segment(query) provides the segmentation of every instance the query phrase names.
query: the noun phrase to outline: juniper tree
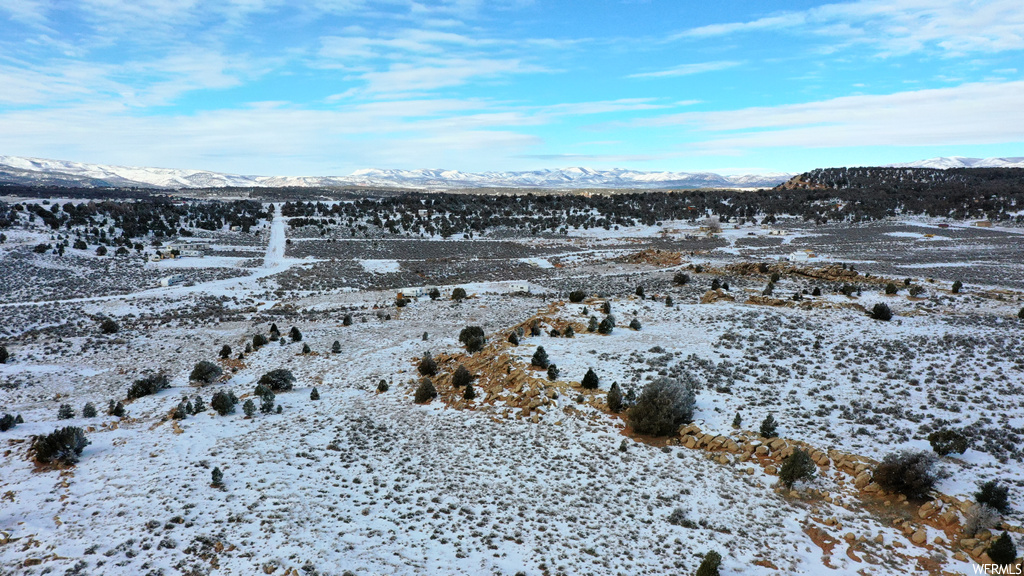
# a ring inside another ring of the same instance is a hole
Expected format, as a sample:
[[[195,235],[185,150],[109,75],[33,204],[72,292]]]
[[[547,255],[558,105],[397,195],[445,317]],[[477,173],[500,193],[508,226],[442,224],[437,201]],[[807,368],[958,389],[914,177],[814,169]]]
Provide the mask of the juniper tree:
[[[466,298],[467,294],[464,288],[458,287],[453,290],[451,297],[452,300],[460,301]]]
[[[223,345],[219,355],[221,359],[227,359],[231,357],[232,351],[231,347],[228,344]]]
[[[389,390],[389,386],[386,380],[382,379],[378,382],[377,387],[377,391],[381,393],[386,392]]]
[[[596,332],[599,328],[599,323],[595,316],[590,316],[588,324],[588,329],[587,327],[588,332]]]
[[[889,282],[885,287],[885,295],[893,295],[897,294],[898,290],[897,286],[893,283]]]
[[[613,382],[606,399],[609,410],[614,413],[618,413],[622,408],[622,397],[618,382]]]
[[[353,322],[353,318],[351,314],[345,314],[343,318],[343,326],[351,326]]]
[[[690,282],[690,278],[689,275],[683,272],[676,272],[673,278],[673,283],[677,285],[684,285]]]
[[[111,334],[115,333],[119,331],[119,327],[115,320],[109,318],[105,318],[100,325],[100,329],[103,334]]]
[[[261,402],[260,407],[260,411],[265,414],[269,414],[274,412],[276,396],[273,392],[268,389],[260,397]]]
[[[69,426],[63,428],[55,429],[51,434],[35,436],[31,445],[31,450],[36,461],[43,463],[59,462],[68,465],[76,463],[85,447],[90,444],[83,430],[78,427]]]
[[[670,295],[666,296],[665,303],[666,307],[672,307],[673,305],[673,300],[672,298]]]
[[[821,288],[816,286],[812,291],[811,295],[814,296],[821,296]]]
[[[246,400],[243,404],[243,412],[247,418],[251,418],[254,416],[256,409],[255,405],[251,398]]]
[[[531,360],[531,365],[537,367],[544,369],[548,367],[550,363],[546,352],[542,346],[538,346]]]
[[[424,341],[424,342],[429,340],[429,336],[428,332],[425,331],[422,335],[421,340]]]
[[[281,368],[270,371],[266,373],[258,380],[258,384],[262,384],[267,387],[270,391],[276,392],[283,391],[288,391],[292,389],[296,379],[290,370]]]
[[[640,322],[637,318],[633,318],[628,326],[632,329],[637,331],[641,330],[642,327]]]
[[[472,383],[468,383],[466,387],[463,396],[464,400],[472,400],[476,398],[476,393]]]
[[[588,368],[588,370],[582,380],[581,384],[584,389],[597,389],[599,384],[599,379],[595,372],[594,372],[592,368]]]
[[[8,414],[4,414],[0,419],[0,432],[5,432],[15,427],[16,425],[16,420],[14,415]]]
[[[807,451],[797,447],[784,461],[779,471],[779,479],[786,488],[791,489],[797,481],[806,481],[813,478],[817,470],[816,466]]]
[[[171,418],[175,420],[181,420],[186,419],[187,415],[187,411],[184,402],[180,402],[174,409],[171,414]]]
[[[223,487],[223,474],[219,467],[215,466],[211,473],[212,486],[217,487]]]
[[[738,411],[733,419],[732,426],[735,428],[741,428],[742,424],[742,419],[741,415]]]
[[[762,295],[766,296],[770,296],[773,295],[774,289],[774,283],[771,282],[770,281],[762,292]]]
[[[957,279],[953,284],[951,289],[952,293],[957,294],[962,290],[963,285],[961,281]]]
[[[154,394],[170,386],[168,377],[164,374],[160,373],[143,377],[134,381],[127,391],[127,399],[134,399],[149,395]]]
[[[711,283],[711,290],[719,290],[721,287],[721,283],[719,279],[718,278],[714,278]]]
[[[332,345],[331,351],[336,354],[341,352],[341,345],[339,341],[335,340]]]
[[[193,414],[197,414],[200,413],[205,412],[206,408],[203,398],[197,395],[194,399],[193,406]]]
[[[252,348],[257,349],[268,344],[269,342],[267,337],[262,334],[255,334],[252,339]]]
[[[990,559],[996,564],[1003,566],[1011,565],[1016,561],[1017,555],[1017,549],[1009,533],[1004,531],[1001,535],[987,550]]]
[[[305,354],[309,354],[311,353],[311,349],[308,344],[309,343],[305,343],[303,344],[302,353]]]
[[[558,379],[560,372],[558,368],[555,364],[549,364],[547,371],[547,376],[549,380],[554,381]]]
[[[719,568],[721,564],[722,558],[718,552],[714,551],[710,551],[705,554],[703,559],[696,572],[695,576],[720,576]]]
[[[577,303],[581,302],[585,299],[586,295],[585,291],[581,290],[576,290],[569,293],[569,301],[572,303]]]
[[[211,406],[219,415],[224,416],[234,412],[235,402],[232,401],[230,396],[225,391],[218,391],[213,394],[211,401]]]
[[[123,403],[119,401],[110,400],[108,406],[108,414],[116,417],[120,418],[125,416],[125,409]]]
[[[989,506],[1001,513],[1005,514],[1009,512],[1008,487],[995,480],[990,480],[979,485],[979,491],[974,493],[976,501],[980,504],[984,504]]]
[[[770,277],[770,282],[774,284],[779,282],[781,278],[781,276],[778,272],[774,272]]]
[[[469,385],[472,382],[473,378],[472,374],[466,369],[464,365],[460,364],[453,374],[452,381],[453,386],[457,388]]]
[[[431,289],[428,294],[428,295],[431,300],[435,300],[439,298],[441,294],[440,293],[439,289],[435,287],[436,288],[431,288]]]
[[[968,439],[962,432],[952,429],[943,429],[934,431],[929,434],[927,438],[934,452],[940,456],[945,456],[952,453],[961,454],[967,450],[969,443]]]
[[[57,419],[71,419],[75,417],[75,412],[70,404],[61,404],[58,411],[57,415]]]
[[[5,364],[9,357],[8,349],[4,346],[0,346],[0,364]],[[1024,314],[1024,309],[1022,309],[1022,314]]]
[[[883,303],[876,303],[869,314],[870,317],[876,320],[885,321],[891,320],[893,313],[887,304]]]
[[[906,450],[887,454],[874,470],[873,480],[887,492],[899,493],[913,499],[926,498],[938,480],[938,475],[934,469],[938,458],[933,454],[922,451],[913,451]]]
[[[97,410],[95,406],[92,402],[87,402],[84,406],[82,412],[82,416],[85,418],[93,418],[97,416]]]
[[[601,321],[598,327],[597,331],[601,334],[607,335],[612,333],[615,325],[614,316],[608,315]]]
[[[638,285],[635,291],[635,295],[643,299],[645,298],[645,293],[644,289],[642,285]]]
[[[429,377],[423,377],[420,382],[420,383],[415,392],[414,399],[415,403],[422,404],[428,402],[437,396],[437,391]]]
[[[188,379],[206,384],[209,384],[222,375],[223,371],[219,366],[206,360],[196,363]]]
[[[611,313],[611,306],[610,302],[606,301],[602,304],[601,308],[602,312],[603,313],[607,315]]]
[[[311,401],[315,401],[320,400],[320,395],[317,388],[313,387],[310,394],[310,399]]]
[[[459,341],[465,345],[469,353],[472,354],[481,350],[485,343],[485,339],[483,329],[478,326],[467,326],[461,330],[459,337]]]
[[[245,346],[244,353],[247,354],[251,353],[253,348],[252,343],[248,342],[247,342]]]
[[[519,338],[516,332],[513,331],[509,336],[507,340],[508,340],[508,342],[515,346],[518,346],[519,342]]]
[[[760,426],[760,435],[764,438],[773,438],[777,437],[777,423],[772,414],[768,414],[762,422]]]
[[[290,338],[293,342],[297,342],[302,340],[302,335],[299,329],[293,326],[290,330],[289,333]]]
[[[1019,311],[1017,315],[1018,319],[1020,319],[1024,320],[1024,307],[1022,307],[1020,311]]]
[[[681,424],[692,421],[695,404],[695,392],[691,385],[675,378],[659,377],[646,385],[627,413],[629,423],[637,433],[658,436],[674,435]]]
[[[575,331],[572,325],[568,325],[563,333],[563,336],[567,338],[574,338],[575,334]]]
[[[418,370],[421,376],[435,376],[437,371],[437,366],[429,351],[425,352],[418,365]]]

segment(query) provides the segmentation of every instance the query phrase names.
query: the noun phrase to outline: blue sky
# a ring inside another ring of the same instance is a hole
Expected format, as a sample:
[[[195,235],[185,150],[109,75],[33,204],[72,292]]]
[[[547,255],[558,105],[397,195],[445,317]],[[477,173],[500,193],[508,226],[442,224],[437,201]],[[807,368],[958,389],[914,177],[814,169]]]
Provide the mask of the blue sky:
[[[246,174],[343,175],[360,168],[444,168],[468,171],[519,170],[573,166],[735,173],[806,170],[816,167],[894,163],[938,156],[1024,156],[1024,3],[1017,1],[858,0],[838,3],[741,1],[605,0],[551,2],[520,0],[315,0],[307,2],[268,0],[16,0],[0,3],[0,154],[113,164],[205,169]]]

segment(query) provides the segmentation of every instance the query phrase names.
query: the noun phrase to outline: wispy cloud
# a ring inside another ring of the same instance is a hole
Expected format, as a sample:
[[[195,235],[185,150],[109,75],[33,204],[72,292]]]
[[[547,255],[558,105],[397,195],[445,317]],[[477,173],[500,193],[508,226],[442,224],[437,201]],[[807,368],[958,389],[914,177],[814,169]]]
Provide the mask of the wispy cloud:
[[[959,0],[936,2],[929,0],[860,0],[852,2],[827,4],[801,11],[786,12],[752,20],[708,25],[692,28],[674,35],[673,39],[691,38],[697,39],[768,30],[789,30],[797,33],[828,37],[838,43],[871,45],[882,55],[911,53],[926,49],[938,50],[949,54],[992,53],[1024,48],[1024,5],[1017,0],[993,0],[986,2]]]
[[[722,70],[740,66],[743,62],[733,61],[714,61],[708,62],[684,64],[663,70],[633,74],[626,76],[630,78],[658,78],[684,76]]]
[[[686,126],[709,135],[699,146],[733,152],[744,149],[783,146],[821,147],[954,145],[993,144],[1019,141],[1024,131],[1024,109],[1020,105],[1020,95],[1024,89],[1024,81],[997,83],[973,83],[947,88],[900,92],[895,94],[850,96],[808,103],[712,112],[691,112],[637,120],[631,125],[646,127]]]

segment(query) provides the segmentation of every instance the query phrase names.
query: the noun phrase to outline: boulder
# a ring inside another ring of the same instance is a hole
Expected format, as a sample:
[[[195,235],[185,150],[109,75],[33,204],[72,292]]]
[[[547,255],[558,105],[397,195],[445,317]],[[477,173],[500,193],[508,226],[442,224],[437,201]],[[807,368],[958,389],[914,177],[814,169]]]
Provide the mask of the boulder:
[[[925,543],[927,539],[927,533],[924,529],[920,529],[915,531],[911,537],[911,541],[916,544],[920,545]]]
[[[857,476],[854,482],[854,487],[860,490],[864,489],[871,483],[872,477],[870,473],[865,471]]]
[[[942,504],[934,501],[929,501],[931,502],[927,502],[920,507],[918,514],[920,518],[927,518],[933,515],[938,511],[941,505]]]
[[[713,303],[717,301],[735,301],[734,297],[720,289],[715,290],[709,290],[700,298],[700,303],[703,304]]]

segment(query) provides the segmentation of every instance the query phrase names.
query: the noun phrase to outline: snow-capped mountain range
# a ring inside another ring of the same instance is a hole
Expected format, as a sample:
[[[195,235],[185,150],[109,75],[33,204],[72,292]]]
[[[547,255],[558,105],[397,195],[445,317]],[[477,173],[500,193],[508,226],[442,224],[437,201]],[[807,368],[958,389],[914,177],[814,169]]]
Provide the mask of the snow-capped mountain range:
[[[794,174],[782,173],[730,176],[706,172],[650,172],[622,169],[597,170],[577,167],[537,171],[468,173],[454,170],[426,169],[408,170],[386,169],[363,169],[346,176],[298,177],[238,175],[210,171],[104,165],[12,156],[0,156],[0,183],[81,187],[130,187],[176,189],[234,187],[310,187],[373,186],[426,189],[492,187],[515,188],[629,188],[652,189],[685,188],[768,188],[789,180]],[[946,157],[892,165],[898,167],[933,168],[976,167],[1024,167],[1024,158],[978,158]]]
[[[893,164],[892,167],[927,168],[941,169],[956,168],[1024,168],[1024,157],[996,157],[983,159],[956,156],[952,157],[941,157],[906,163]]]
[[[621,169],[599,170],[584,168],[571,168],[517,172],[496,172],[470,173],[452,170],[428,169],[408,170],[386,169],[363,169],[346,176],[292,177],[239,175],[197,170],[127,167],[10,156],[0,156],[0,182],[28,185],[49,185],[83,187],[135,187],[177,189],[231,187],[291,187],[377,186],[426,189],[491,187],[536,188],[643,188],[652,189],[679,188],[743,188],[772,187],[791,178],[793,174],[775,173],[754,175],[724,176],[708,172],[649,172]]]

